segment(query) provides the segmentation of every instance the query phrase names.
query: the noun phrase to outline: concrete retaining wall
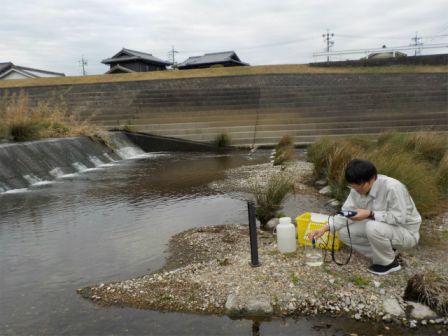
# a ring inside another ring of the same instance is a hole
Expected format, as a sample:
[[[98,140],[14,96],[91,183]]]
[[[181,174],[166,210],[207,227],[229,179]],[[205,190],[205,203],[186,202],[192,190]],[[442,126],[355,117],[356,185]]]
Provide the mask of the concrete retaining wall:
[[[108,83],[27,87],[22,89],[29,94],[31,103],[46,99],[51,95],[62,96],[71,111],[105,128],[129,126],[137,131],[197,141],[208,142],[224,131],[230,135],[233,145],[247,146],[254,145],[274,145],[285,133],[293,136],[297,144],[306,144],[323,135],[376,134],[385,130],[413,131],[425,128],[448,132],[448,73],[424,73],[346,74],[272,74],[136,81]],[[0,94],[18,92],[20,88],[0,89]]]

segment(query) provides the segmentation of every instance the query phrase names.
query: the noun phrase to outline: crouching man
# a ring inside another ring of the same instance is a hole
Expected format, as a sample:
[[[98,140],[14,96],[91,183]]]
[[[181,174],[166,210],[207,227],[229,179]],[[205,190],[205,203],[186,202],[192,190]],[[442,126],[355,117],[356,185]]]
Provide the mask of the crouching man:
[[[378,174],[375,166],[370,162],[365,160],[353,159],[347,166],[345,173],[346,180],[351,190],[347,199],[343,205],[342,209],[356,211],[356,215],[347,220],[349,224],[347,229],[346,221],[336,217],[334,221],[321,228],[308,233],[308,239],[321,237],[327,231],[334,232],[339,230],[339,238],[347,245],[351,244],[355,250],[372,260],[372,265],[368,266],[368,271],[375,274],[383,275],[400,270],[401,267],[396,257],[396,252],[414,247],[419,242],[419,230],[421,222],[421,217],[406,187],[399,181],[387,176]]]

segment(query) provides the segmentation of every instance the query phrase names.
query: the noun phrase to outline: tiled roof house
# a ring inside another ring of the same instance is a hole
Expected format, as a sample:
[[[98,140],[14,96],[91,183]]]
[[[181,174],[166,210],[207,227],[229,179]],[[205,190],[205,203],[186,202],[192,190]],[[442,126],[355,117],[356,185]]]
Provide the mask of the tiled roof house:
[[[62,77],[66,74],[44,70],[26,67],[16,65],[11,62],[0,63],[0,80],[15,79],[37,78],[42,77]]]
[[[237,55],[234,51],[226,51],[224,52],[208,53],[201,56],[194,56],[190,57],[182,63],[178,64],[178,68],[181,69],[206,68],[218,65],[226,67],[233,66],[248,66],[249,64],[241,61]]]
[[[110,58],[104,59],[102,63],[110,66],[110,69],[105,74],[124,73],[140,72],[157,71],[166,70],[166,67],[172,63],[160,59],[156,57],[151,54],[123,48],[116,54]]]

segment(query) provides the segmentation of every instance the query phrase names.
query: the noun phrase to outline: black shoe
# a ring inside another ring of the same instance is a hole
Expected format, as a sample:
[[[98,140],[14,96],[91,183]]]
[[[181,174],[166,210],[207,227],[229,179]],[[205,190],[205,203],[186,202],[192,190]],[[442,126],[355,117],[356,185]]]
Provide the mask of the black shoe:
[[[386,266],[374,264],[368,267],[368,271],[375,274],[380,275],[384,275],[388,274],[392,272],[399,271],[401,268],[400,263],[399,265],[398,261],[396,257],[393,262],[390,264]]]

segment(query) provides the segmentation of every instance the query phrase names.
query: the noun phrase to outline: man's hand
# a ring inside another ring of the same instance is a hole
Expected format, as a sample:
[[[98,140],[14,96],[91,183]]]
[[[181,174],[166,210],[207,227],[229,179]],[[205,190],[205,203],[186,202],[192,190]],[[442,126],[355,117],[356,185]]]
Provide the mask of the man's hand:
[[[356,209],[357,214],[349,219],[356,221],[359,221],[364,220],[368,218],[370,214],[370,210],[362,209]]]
[[[316,240],[322,236],[325,232],[329,231],[329,227],[328,224],[327,224],[322,227],[322,228],[310,231],[307,233],[307,237],[310,241],[311,240],[314,238]]]

